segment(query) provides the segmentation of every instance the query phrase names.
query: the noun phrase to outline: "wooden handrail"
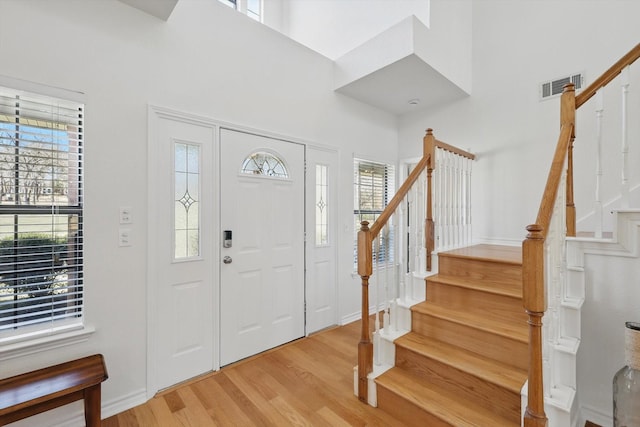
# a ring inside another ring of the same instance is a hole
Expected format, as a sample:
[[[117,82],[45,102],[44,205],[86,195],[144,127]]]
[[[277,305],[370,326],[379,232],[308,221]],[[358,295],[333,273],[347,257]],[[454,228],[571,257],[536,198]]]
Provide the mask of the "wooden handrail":
[[[527,227],[528,234],[523,243],[523,305],[528,316],[529,334],[529,354],[528,399],[523,421],[525,427],[544,427],[548,424],[544,408],[543,373],[542,354],[543,350],[542,333],[542,319],[546,310],[545,279],[545,242],[551,225],[552,217],[566,162],[567,168],[566,209],[566,228],[568,236],[575,236],[575,209],[573,195],[573,142],[575,138],[575,118],[576,110],[587,101],[600,89],[610,82],[628,66],[640,58],[640,44],[638,44],[599,77],[576,97],[573,83],[566,86],[561,98],[560,133],[535,223]]]
[[[576,97],[576,108],[578,108],[590,99],[601,88],[605,86],[615,78],[626,66],[630,65],[638,59],[640,58],[640,42],[632,49],[614,64]]]
[[[523,243],[523,305],[528,316],[529,334],[529,356],[528,399],[523,421],[525,427],[546,427],[547,419],[544,408],[543,373],[542,354],[543,350],[542,333],[542,319],[546,310],[545,279],[545,242],[550,228],[553,212],[562,178],[565,162],[567,166],[566,211],[566,231],[568,236],[575,236],[575,209],[573,195],[573,142],[575,138],[575,118],[576,110],[587,101],[600,89],[610,82],[628,66],[640,58],[640,44],[638,44],[599,77],[576,97],[573,83],[565,86],[561,100],[560,133],[535,223],[527,227],[528,234]]]
[[[369,298],[368,293],[369,279],[373,271],[373,264],[372,243],[389,220],[421,173],[429,166],[433,150],[431,149],[433,138],[432,129],[427,129],[427,134],[424,139],[423,156],[409,176],[370,228],[368,221],[363,221],[357,237],[357,244],[358,262],[357,266],[358,274],[361,278],[362,293],[361,298],[361,335],[358,347],[358,365],[357,369],[358,381],[358,397],[360,401],[368,402],[368,375],[373,369],[373,344],[370,337],[369,324]]]
[[[567,124],[562,126],[551,167],[549,172],[547,181],[540,205],[536,222],[541,228],[542,237],[546,238],[551,220],[553,209],[562,175],[566,157],[571,142],[573,129],[572,125]]]
[[[474,160],[476,156],[473,154],[441,141],[437,140],[435,140],[435,146],[442,149],[453,153],[469,159]]]
[[[426,169],[431,157],[422,157],[418,163],[409,175],[406,180],[398,190],[392,199],[370,228],[372,236],[374,240],[405,197],[412,186],[416,181],[421,173]]]
[[[358,383],[358,399],[364,402],[368,402],[368,374],[373,370],[373,345],[370,338],[369,321],[369,299],[368,292],[369,280],[373,272],[373,264],[372,243],[382,230],[408,193],[423,171],[427,172],[425,235],[426,259],[427,271],[431,270],[431,254],[434,249],[435,234],[432,213],[432,196],[431,185],[432,173],[435,167],[435,149],[438,147],[469,159],[475,159],[474,155],[458,148],[437,140],[434,138],[432,129],[428,129],[423,140],[423,156],[371,227],[367,221],[363,221],[357,237],[357,246],[358,256],[357,271],[361,279],[362,294],[361,301],[361,335],[358,347],[358,365],[357,369]]]
[[[544,245],[550,225],[566,162],[569,171],[572,171],[572,143],[574,139],[575,119],[575,91],[573,83],[565,86],[561,101],[560,133],[535,223],[527,227],[528,234],[522,245],[523,285],[523,305],[528,316],[529,336],[529,361],[527,405],[524,416],[524,427],[546,427],[547,419],[544,408],[543,370],[542,357],[542,319],[546,310],[544,254]],[[570,203],[568,197],[567,210],[573,205],[573,201],[572,177],[568,177],[567,193],[571,193]],[[575,222],[575,210],[572,215]],[[567,229],[572,229],[568,224]]]

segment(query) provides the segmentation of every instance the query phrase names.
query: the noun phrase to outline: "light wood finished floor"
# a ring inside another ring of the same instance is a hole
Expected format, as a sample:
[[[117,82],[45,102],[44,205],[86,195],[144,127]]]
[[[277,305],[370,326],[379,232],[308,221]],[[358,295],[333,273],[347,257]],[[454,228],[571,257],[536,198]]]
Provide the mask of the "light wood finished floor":
[[[191,426],[195,427],[222,426],[406,426],[380,410],[359,402],[353,393],[353,368],[356,364],[360,322],[356,322],[349,325],[321,332],[230,366],[210,375],[160,394],[145,404],[104,420],[103,427]]]

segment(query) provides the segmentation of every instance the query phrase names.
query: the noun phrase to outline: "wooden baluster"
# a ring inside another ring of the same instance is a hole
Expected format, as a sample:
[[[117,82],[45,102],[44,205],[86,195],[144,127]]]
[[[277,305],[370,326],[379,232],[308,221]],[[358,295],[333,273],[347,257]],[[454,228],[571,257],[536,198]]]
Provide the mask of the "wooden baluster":
[[[432,129],[427,129],[427,133],[423,141],[423,155],[428,156],[429,160],[427,164],[426,188],[425,225],[425,241],[424,243],[426,251],[426,271],[432,271],[432,253],[435,247],[435,234],[433,215],[432,173],[435,167],[435,139],[433,135]]]
[[[418,214],[416,220],[416,225],[418,226],[418,230],[416,242],[416,248],[418,263],[418,271],[422,274],[427,271],[426,259],[425,236],[425,223],[424,218],[426,218],[425,202],[426,200],[426,177],[424,171],[422,171],[416,183],[417,187],[417,210]]]
[[[466,167],[465,157],[459,156],[459,222],[459,247],[463,247],[465,243],[465,235],[466,227],[465,229],[466,213],[466,205],[465,182],[466,172],[465,165]]]
[[[361,308],[362,312],[360,341],[358,345],[358,397],[360,401],[368,403],[368,375],[373,369],[373,345],[370,339],[369,322],[369,295],[368,291],[369,279],[372,273],[372,240],[368,222],[363,220],[358,236],[358,273],[361,277],[362,285]]]
[[[574,84],[567,84],[564,88],[561,100],[561,126],[567,124],[571,125],[573,129],[571,136],[571,141],[568,148],[567,159],[566,198],[566,222],[567,236],[576,237],[576,214],[574,200],[573,169],[573,143],[575,139],[575,119],[576,109],[575,88]]]
[[[392,215],[383,229],[383,238],[385,259],[384,265],[385,269],[384,288],[384,302],[383,307],[384,311],[383,320],[383,332],[388,335],[390,331],[390,319],[389,306],[390,296],[389,289],[391,268],[390,257],[390,251],[391,247],[390,242],[390,228],[393,216]]]
[[[576,216],[575,205],[573,197],[573,138],[568,146],[567,161],[567,172],[566,179],[567,177],[566,196],[566,222],[567,236],[576,237]]]
[[[544,239],[541,227],[536,224],[527,226],[528,234],[523,244],[523,303],[528,316],[529,332],[529,357],[528,400],[524,418],[524,427],[546,427],[547,421],[544,409],[543,369],[542,362],[542,318],[546,309],[546,301],[544,288]]]
[[[448,201],[449,197],[448,176],[449,171],[448,166],[448,152],[442,149],[442,163],[441,167],[442,171],[441,178],[442,176],[442,197],[441,201],[442,207],[442,216],[440,220],[442,225],[442,249],[446,250],[449,249],[448,220]]]
[[[432,203],[435,212],[433,220],[435,224],[434,239],[434,250],[440,251],[442,248],[442,220],[443,216],[442,209],[442,204],[443,196],[442,185],[443,181],[442,176],[442,172],[443,168],[441,167],[442,163],[441,157],[442,153],[442,149],[434,149],[434,157],[433,164],[435,172],[434,176],[435,186],[435,194],[433,198]]]
[[[421,229],[422,227],[420,217],[420,187],[421,177],[419,177],[413,188],[414,201],[413,202],[414,206],[413,213],[413,224],[412,228],[413,240],[413,252],[414,265],[413,272],[419,272],[421,269],[420,253],[421,243]]]
[[[373,250],[375,255],[374,260],[375,275],[374,273],[375,283],[374,312],[374,361],[375,365],[381,365],[380,356],[380,315],[379,313],[381,289],[380,261],[381,247],[380,240],[381,242],[381,236],[376,236],[373,245]]]
[[[602,238],[603,225],[603,221],[602,217],[603,213],[602,208],[601,194],[602,164],[602,142],[603,114],[604,110],[603,99],[603,90],[601,89],[596,92],[596,159],[595,157],[596,165],[595,200],[594,202],[595,224],[595,238]]]
[[[462,232],[461,228],[462,222],[462,205],[461,201],[462,195],[462,174],[461,161],[462,157],[458,155],[454,155],[455,175],[455,241],[456,247],[461,247],[461,240]]]
[[[448,155],[450,155],[451,185],[450,218],[450,222],[451,226],[450,230],[451,242],[451,247],[455,248],[457,243],[456,230],[457,222],[456,218],[457,212],[457,197],[456,166],[456,156],[453,152]]]
[[[447,167],[448,171],[447,176],[447,190],[448,194],[447,213],[447,220],[448,230],[447,232],[448,248],[453,248],[454,244],[453,233],[453,216],[454,214],[453,209],[454,201],[453,203],[454,189],[453,185],[454,183],[453,158],[453,154],[451,152],[447,152]]]
[[[396,304],[399,297],[399,282],[397,272],[400,268],[401,260],[400,252],[398,242],[399,236],[397,232],[399,228],[398,225],[402,212],[402,204],[400,204],[396,211],[389,220],[390,236],[390,249],[393,245],[394,255],[394,261],[389,259],[388,269],[389,273],[388,274],[391,292],[387,295],[388,313],[388,322],[385,320],[385,331],[390,332],[397,330],[397,315]]]
[[[409,210],[408,209],[408,194],[407,194],[400,205],[399,224],[397,230],[400,232],[397,234],[399,242],[398,244],[399,252],[398,264],[399,266],[397,274],[398,276],[398,296],[401,301],[406,302],[406,285],[405,280],[409,271],[409,258],[408,253],[409,249],[408,234],[406,231],[408,230],[407,218]]]
[[[466,224],[465,245],[470,245],[472,240],[472,236],[471,207],[471,181],[472,163],[472,159],[466,159],[467,166],[466,169],[466,183],[465,187],[466,195]]]
[[[624,68],[621,74],[622,82],[622,108],[621,112],[622,122],[621,124],[622,128],[621,132],[622,146],[621,196],[621,208],[629,208],[629,183],[628,176],[629,172],[628,157],[629,150],[628,139],[628,108],[629,78],[629,73],[630,65]]]
[[[450,193],[449,182],[449,154],[446,150],[441,150],[442,156],[442,162],[441,166],[442,190],[441,194],[442,214],[440,221],[442,225],[442,234],[441,239],[442,249],[445,250],[449,249],[449,228],[448,224],[449,218],[449,211],[448,209]]]

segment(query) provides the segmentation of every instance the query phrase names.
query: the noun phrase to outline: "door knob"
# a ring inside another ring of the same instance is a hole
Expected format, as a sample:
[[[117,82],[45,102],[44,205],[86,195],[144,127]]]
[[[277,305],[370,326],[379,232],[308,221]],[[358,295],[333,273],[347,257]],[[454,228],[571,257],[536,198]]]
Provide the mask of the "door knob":
[[[225,256],[223,259],[223,263],[225,264],[229,264],[232,263],[232,258],[229,256]]]

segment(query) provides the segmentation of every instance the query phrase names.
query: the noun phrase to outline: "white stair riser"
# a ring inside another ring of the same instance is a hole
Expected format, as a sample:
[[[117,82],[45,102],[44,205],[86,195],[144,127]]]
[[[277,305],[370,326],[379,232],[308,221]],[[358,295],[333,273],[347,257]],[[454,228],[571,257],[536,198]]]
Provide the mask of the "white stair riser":
[[[554,371],[554,384],[576,389],[576,355],[567,353],[563,351],[554,350],[555,356]]]
[[[561,336],[573,338],[580,339],[581,335],[581,315],[580,310],[572,307],[561,307],[560,314],[560,332]]]

